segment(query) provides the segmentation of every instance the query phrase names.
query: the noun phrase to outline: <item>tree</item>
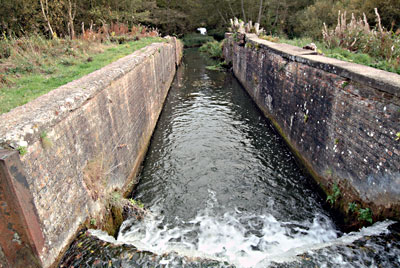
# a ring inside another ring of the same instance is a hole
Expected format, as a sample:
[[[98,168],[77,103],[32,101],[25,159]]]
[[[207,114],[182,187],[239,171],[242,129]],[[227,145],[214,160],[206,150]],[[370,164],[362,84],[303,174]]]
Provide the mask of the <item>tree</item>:
[[[43,16],[47,24],[52,37],[54,38],[56,36],[51,25],[49,17],[49,9],[48,0],[40,0],[40,3]],[[46,2],[43,2],[44,1]]]
[[[76,1],[74,1],[68,0],[68,6],[67,4],[68,14],[68,29],[70,38],[73,39],[75,38],[74,21],[76,14],[76,9],[77,11],[76,5]]]

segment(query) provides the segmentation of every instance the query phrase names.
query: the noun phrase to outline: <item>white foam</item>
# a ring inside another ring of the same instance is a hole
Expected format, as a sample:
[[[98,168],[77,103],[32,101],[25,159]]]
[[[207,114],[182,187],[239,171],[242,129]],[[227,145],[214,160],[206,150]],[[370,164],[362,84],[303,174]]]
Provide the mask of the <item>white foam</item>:
[[[90,233],[110,243],[124,244],[131,244],[141,250],[146,250],[161,255],[174,252],[181,256],[207,258],[221,261],[225,261],[238,267],[266,267],[272,262],[282,263],[298,260],[296,256],[302,254],[329,247],[350,244],[363,237],[382,234],[388,232],[388,226],[395,222],[389,221],[379,222],[369,227],[338,237],[339,233],[330,219],[324,215],[316,214],[314,219],[307,221],[280,221],[271,214],[255,215],[237,210],[227,212],[222,215],[217,215],[213,209],[217,201],[214,193],[210,191],[206,209],[199,211],[195,219],[185,222],[177,219],[173,227],[167,224],[156,206],[152,208],[152,212],[140,222],[135,219],[126,220],[122,225],[117,240],[101,231],[90,229]],[[328,259],[335,263],[343,263],[343,258],[338,253]],[[166,264],[171,260],[164,259]]]
[[[129,220],[124,222],[118,237],[118,242],[134,245],[142,250],[148,250],[159,254],[175,252],[186,256],[208,258],[226,261],[239,267],[253,267],[263,259],[271,259],[274,255],[279,257],[293,249],[306,247],[313,244],[319,244],[337,239],[337,232],[329,219],[319,214],[312,222],[281,222],[271,215],[251,215],[237,211],[228,212],[221,216],[212,216],[209,209],[198,213],[195,219],[188,222],[182,222],[179,227],[174,227],[163,225],[164,218],[153,211],[150,217],[140,222]]]

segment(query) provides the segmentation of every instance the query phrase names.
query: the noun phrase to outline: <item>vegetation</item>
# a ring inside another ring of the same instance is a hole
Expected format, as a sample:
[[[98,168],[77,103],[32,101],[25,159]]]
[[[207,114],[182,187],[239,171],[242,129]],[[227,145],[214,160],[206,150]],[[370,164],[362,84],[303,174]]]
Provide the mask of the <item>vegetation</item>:
[[[251,21],[245,24],[242,20],[236,18],[230,21],[230,30],[233,32],[243,32],[256,33],[261,38],[270,41],[275,42],[279,41],[302,47],[306,45],[311,46],[320,54],[325,54],[326,56],[373,67],[400,74],[400,30],[393,20],[390,31],[386,29],[377,8],[374,8],[375,26],[371,27],[366,14],[362,12],[362,17],[357,17],[353,12],[349,20],[346,11],[338,11],[337,23],[335,27],[328,27],[325,22],[320,24],[319,34],[312,38],[306,37],[308,32],[303,32],[302,38],[294,38],[288,39],[281,33],[279,37],[267,35],[268,31],[263,29],[257,22],[253,25]],[[252,43],[246,43],[246,47],[252,48]],[[393,29],[398,28],[395,33]],[[318,4],[324,1],[317,1]],[[335,2],[340,4],[340,1]],[[315,47],[314,43],[318,44]]]
[[[2,48],[0,55],[0,113],[7,112],[14,107],[22,105],[62,85],[81,77],[139,49],[153,42],[161,42],[162,39],[155,37],[146,37],[136,41],[132,41],[122,44],[118,44],[110,42],[100,42],[82,39],[76,39],[72,40],[64,39],[46,39],[40,36],[32,36],[28,37],[6,39],[0,40],[0,48]]]
[[[182,40],[184,44],[185,47],[199,47],[208,42],[210,42],[214,41],[214,38],[212,36],[204,35],[197,33],[191,33],[186,35],[185,35]]]
[[[24,146],[19,146],[17,149],[17,150],[21,156],[25,155],[27,152],[27,148]]]
[[[47,134],[44,130],[42,133],[41,131],[40,137],[42,145],[44,149],[48,149],[52,147],[53,145],[52,141],[48,138]]]
[[[349,208],[348,206],[348,212],[351,212],[352,213],[357,211],[358,207],[358,205],[356,203],[352,202],[348,204]]]
[[[138,37],[146,33],[175,35],[183,38],[186,47],[200,46],[215,39],[221,40],[231,18],[237,17],[243,21],[255,21],[266,30],[259,37],[275,42],[297,43],[300,47],[313,41],[326,56],[370,66],[393,72],[400,73],[400,2],[396,0],[292,0],[222,0],[218,1],[208,0],[199,1],[191,0],[109,0],[3,0],[0,12],[0,114],[8,111],[13,107],[23,104],[50,90],[97,69],[122,55],[153,41],[148,39],[134,42]],[[210,37],[194,33],[198,27],[207,27]],[[148,30],[144,25],[157,30]],[[125,45],[117,47],[116,43]]]
[[[326,200],[332,205],[334,205],[338,199],[340,197],[341,193],[340,189],[336,183],[333,186],[332,193],[329,195],[328,195]]]
[[[336,28],[330,30],[325,23],[322,32],[323,41],[316,44],[320,52],[329,57],[335,58],[346,61],[353,62],[396,73],[400,74],[400,29],[396,33],[391,30],[386,30],[382,25],[381,17],[376,8],[374,10],[376,18],[375,17],[376,25],[372,29],[364,12],[362,17],[357,18],[353,13],[350,20],[348,20],[346,11],[342,12],[339,9]],[[285,40],[281,41],[302,47],[312,41],[311,39],[303,39]],[[392,28],[395,26],[392,23]]]
[[[95,226],[97,225],[97,223],[96,219],[92,219],[94,218],[90,219],[90,225]]]
[[[370,208],[360,208],[358,211],[359,216],[358,217],[359,220],[369,222],[371,225],[373,221],[372,216],[372,212]]]
[[[372,212],[370,208],[363,208],[361,207],[357,204],[353,202],[348,204],[348,212],[351,213],[356,213],[358,220],[361,221],[367,222],[371,224],[373,223],[373,217]]]
[[[335,29],[330,30],[325,26],[323,32],[323,41],[327,48],[334,48],[339,47],[351,52],[364,53],[369,56],[382,61],[387,62],[388,66],[393,68],[393,71],[398,71],[400,74],[400,36],[390,31],[388,31],[382,27],[380,16],[376,8],[375,10],[377,26],[371,29],[364,13],[364,18],[357,18],[353,15],[349,23],[346,17],[346,12],[339,14],[338,23]],[[368,58],[364,56],[363,58]]]
[[[224,62],[219,62],[214,65],[206,66],[206,68],[207,70],[218,71],[222,72],[227,70],[227,66],[228,67],[226,63]]]
[[[128,199],[131,204],[136,207],[138,207],[142,209],[144,208],[144,204],[139,200],[136,200],[131,198],[129,199]]]
[[[400,2],[396,0],[285,0],[204,0],[200,1],[190,0],[111,0],[107,1],[99,0],[3,0],[0,12],[0,32],[10,36],[24,36],[30,33],[43,34],[51,38],[55,36],[73,38],[81,34],[86,29],[97,29],[115,23],[123,23],[130,27],[139,24],[157,27],[162,34],[175,34],[180,36],[190,32],[194,32],[198,27],[206,27],[217,40],[221,39],[224,28],[228,26],[230,18],[236,17],[246,21],[258,22],[271,35],[285,36],[290,38],[304,36],[322,40],[321,32],[324,22],[329,29],[336,24],[338,11],[348,10],[348,14],[354,13],[356,17],[361,17],[365,12],[367,20],[373,23],[375,18],[374,8],[378,9],[381,14],[382,25],[394,32],[400,27]]]
[[[348,14],[354,14],[355,17],[363,17],[363,13],[372,26],[375,26],[375,21],[376,15],[374,9],[376,7],[381,15],[381,25],[395,33],[400,27],[400,2],[397,0],[340,0],[336,1],[326,0],[315,0],[303,9],[299,9],[295,14],[297,19],[294,19],[294,23],[290,23],[293,31],[287,31],[287,35],[290,37],[310,37],[315,40],[322,40],[321,32],[324,22],[328,29],[334,27],[337,23],[338,11],[347,11]]]
[[[280,42],[290,44],[295,46],[302,47],[312,42],[315,43],[318,49],[318,52],[328,57],[335,58],[341,60],[360,64],[392,72],[400,74],[400,67],[398,58],[392,61],[387,61],[384,59],[378,57],[374,57],[362,52],[353,52],[343,48],[339,47],[327,47],[327,45],[322,42],[314,41],[310,38],[299,38],[291,39],[279,38]]]
[[[223,58],[222,50],[223,42],[214,41],[210,41],[202,45],[199,49],[200,52],[203,52],[208,54],[211,58],[219,60],[222,60]]]
[[[309,118],[310,117],[306,114],[304,114],[304,123],[307,123]]]
[[[207,55],[211,58],[215,60],[217,62],[213,65],[207,66],[206,69],[214,71],[225,71],[228,66],[224,60],[222,46],[223,48],[223,41],[217,42],[219,41],[212,41],[204,44],[199,48],[199,51]]]

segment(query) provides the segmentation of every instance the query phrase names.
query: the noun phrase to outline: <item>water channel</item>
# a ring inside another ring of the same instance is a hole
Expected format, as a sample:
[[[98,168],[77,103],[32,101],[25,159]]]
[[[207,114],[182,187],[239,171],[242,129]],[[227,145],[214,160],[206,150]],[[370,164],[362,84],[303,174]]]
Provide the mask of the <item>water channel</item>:
[[[299,167],[293,155],[269,122],[258,109],[234,77],[228,72],[219,72],[206,69],[209,60],[195,50],[185,50],[184,63],[179,69],[157,126],[135,190],[132,197],[143,202],[149,212],[143,220],[127,219],[122,225],[117,240],[99,231],[90,231],[91,235],[81,235],[64,258],[64,264],[77,267],[236,267],[400,267],[399,223],[385,221],[352,233],[344,233],[337,227],[311,177]]]

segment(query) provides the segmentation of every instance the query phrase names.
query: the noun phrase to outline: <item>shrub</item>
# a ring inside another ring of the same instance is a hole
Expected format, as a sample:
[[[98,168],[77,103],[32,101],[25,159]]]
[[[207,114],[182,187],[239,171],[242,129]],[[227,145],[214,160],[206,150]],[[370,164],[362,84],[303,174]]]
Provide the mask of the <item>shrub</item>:
[[[359,218],[359,220],[369,222],[371,224],[373,223],[372,214],[372,212],[370,208],[361,208],[361,210],[360,208],[358,212],[359,214],[358,220]]]
[[[333,185],[332,194],[328,195],[326,201],[327,201],[332,205],[334,205],[338,199],[340,197],[341,193],[340,189],[336,183]]]
[[[204,52],[208,54],[209,54],[210,57],[216,59],[223,59],[222,48],[222,46],[223,42],[213,41],[209,42],[208,42],[202,45],[199,49],[200,52]]]

